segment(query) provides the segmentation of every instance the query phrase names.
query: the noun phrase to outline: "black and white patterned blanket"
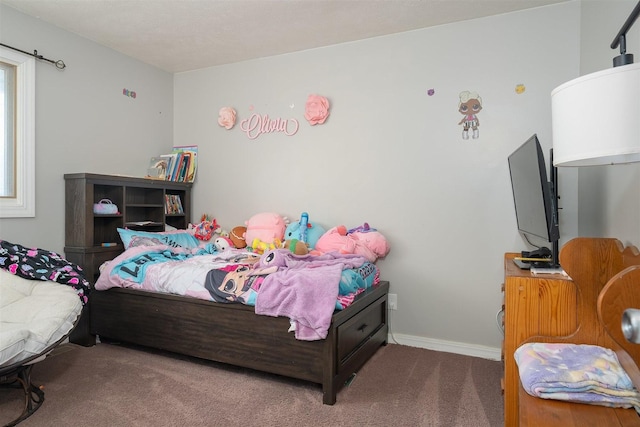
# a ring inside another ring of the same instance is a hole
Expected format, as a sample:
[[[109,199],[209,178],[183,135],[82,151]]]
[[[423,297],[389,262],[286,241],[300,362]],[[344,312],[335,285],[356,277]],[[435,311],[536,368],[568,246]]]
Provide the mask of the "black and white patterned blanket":
[[[18,244],[14,244],[4,240],[0,240],[0,268],[18,276],[28,279],[35,280],[52,281],[71,286],[75,289],[83,304],[87,303],[90,290],[90,286],[81,267],[65,259],[57,253],[37,248],[27,248]]]

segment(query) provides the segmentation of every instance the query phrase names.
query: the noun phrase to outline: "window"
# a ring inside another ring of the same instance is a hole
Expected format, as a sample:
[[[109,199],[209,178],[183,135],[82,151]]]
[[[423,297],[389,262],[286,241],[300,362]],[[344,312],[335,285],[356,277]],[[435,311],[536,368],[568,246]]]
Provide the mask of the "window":
[[[3,136],[3,148],[0,152],[0,163],[3,167],[4,173],[0,174],[0,197],[15,197],[15,181],[14,177],[15,163],[15,134],[13,117],[15,117],[15,82],[16,66],[1,61],[0,66],[0,114],[4,119],[0,124],[0,132]]]
[[[0,146],[0,217],[35,217],[35,58],[0,46],[0,132],[2,136],[2,142]]]

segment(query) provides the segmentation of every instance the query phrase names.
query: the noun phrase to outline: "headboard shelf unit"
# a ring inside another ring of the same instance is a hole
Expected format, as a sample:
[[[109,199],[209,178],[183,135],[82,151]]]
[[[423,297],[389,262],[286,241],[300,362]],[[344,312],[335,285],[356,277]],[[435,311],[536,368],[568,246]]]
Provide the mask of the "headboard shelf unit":
[[[125,187],[125,198],[126,202],[124,208],[126,209],[127,227],[132,228],[137,225],[141,226],[142,228],[146,225],[150,228],[157,228],[163,226],[165,211],[164,188],[129,187]],[[140,223],[147,223],[147,224],[132,224],[137,222]],[[162,231],[162,229],[155,231]]]
[[[125,176],[84,173],[64,174],[65,184],[65,255],[67,259],[80,265],[85,271],[89,280],[94,283],[99,274],[99,266],[105,261],[113,258],[124,250],[117,228],[128,228],[149,231],[164,231],[166,224],[179,229],[186,229],[191,219],[191,190],[192,184]],[[118,214],[94,214],[93,205],[106,198],[118,207]],[[178,214],[168,207],[168,200],[179,201],[182,208]]]

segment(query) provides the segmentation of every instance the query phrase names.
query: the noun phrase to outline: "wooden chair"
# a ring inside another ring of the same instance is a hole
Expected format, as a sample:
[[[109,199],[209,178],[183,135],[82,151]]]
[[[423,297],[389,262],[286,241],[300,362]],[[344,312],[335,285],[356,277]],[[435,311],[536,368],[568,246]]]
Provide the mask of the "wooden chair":
[[[636,388],[640,390],[640,370],[637,366],[640,362],[640,345],[628,341],[623,334],[621,323],[624,311],[629,308],[640,309],[640,265],[636,265],[627,268],[613,277],[607,284],[599,295],[597,306],[598,316],[606,331],[619,347],[614,347],[619,360],[634,384]]]
[[[640,389],[640,345],[629,343],[624,337],[621,327],[622,313],[628,308],[640,308],[640,254],[635,247],[624,247],[617,239],[593,238],[578,238],[570,241],[561,249],[560,262],[575,284],[578,296],[577,307],[578,326],[574,332],[565,337],[551,337],[539,336],[531,338],[527,342],[568,343],[598,345],[615,351],[621,363],[638,389]],[[578,427],[595,426],[640,426],[640,416],[632,409],[609,408],[592,405],[542,399],[531,396],[520,386],[519,395],[519,425],[541,427],[548,426]]]

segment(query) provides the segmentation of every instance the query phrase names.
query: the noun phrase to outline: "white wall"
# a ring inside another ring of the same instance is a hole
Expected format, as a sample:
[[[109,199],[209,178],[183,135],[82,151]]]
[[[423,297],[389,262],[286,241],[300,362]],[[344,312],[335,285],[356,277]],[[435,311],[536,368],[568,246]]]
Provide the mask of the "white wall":
[[[144,64],[102,46],[4,6],[0,4],[0,39],[2,43],[30,52],[37,50],[39,54],[54,60],[62,59],[68,65],[62,72],[47,62],[37,61],[36,74],[36,217],[25,219],[0,219],[0,238],[29,246],[37,246],[62,253],[64,245],[64,174],[78,172],[121,174],[140,176],[145,175],[150,157],[171,147],[173,128],[173,98],[172,75]],[[136,98],[124,96],[122,92],[125,88],[136,92]]]
[[[383,278],[391,281],[391,292],[398,294],[398,311],[393,313],[392,327],[397,336],[427,346],[468,351],[498,355],[501,338],[494,319],[501,305],[502,262],[504,252],[528,249],[517,232],[506,157],[532,134],[537,133],[547,153],[550,146],[550,90],[577,74],[579,59],[579,3],[569,3],[235,64],[176,74],[174,136],[175,144],[199,144],[200,164],[195,189],[194,212],[211,214],[226,228],[232,228],[260,211],[274,211],[294,219],[303,211],[326,228],[342,224],[351,227],[367,222],[387,236],[392,248],[387,258],[379,262]],[[300,129],[296,135],[267,134],[250,141],[238,125],[229,131],[217,126],[218,109],[228,105],[238,110],[239,122],[254,113],[300,120]],[[462,140],[457,95],[464,90],[478,91],[483,100],[479,140]],[[331,116],[325,124],[312,127],[303,118],[305,99],[311,92],[327,96],[332,103]],[[525,84],[526,90],[522,95],[515,92],[516,84]],[[577,230],[576,221],[568,221],[567,228]],[[434,96],[426,95],[429,88],[435,88]]]
[[[616,237],[626,245],[632,244],[640,247],[640,162],[631,164],[588,167],[579,169],[579,218],[580,236]],[[619,48],[611,50],[610,45],[616,35],[637,3],[635,0],[617,0],[612,2],[596,1],[582,1],[582,8],[580,76],[612,67],[612,59],[619,54]],[[640,23],[636,22],[627,35],[627,52],[634,54],[636,64],[640,60]]]
[[[199,144],[201,156],[195,191],[194,212],[212,214],[228,229],[260,211],[276,211],[296,219],[303,209],[326,227],[341,224],[354,226],[366,221],[389,237],[393,251],[379,265],[398,297],[399,310],[391,316],[394,335],[405,341],[452,351],[499,355],[500,336],[494,318],[501,303],[502,253],[527,248],[516,229],[505,157],[535,131],[548,152],[551,145],[549,92],[558,85],[581,74],[609,67],[613,54],[607,46],[634,5],[635,1],[569,3],[176,75],[172,76],[69,33],[0,5],[0,39],[5,43],[67,62],[67,69],[60,72],[47,63],[37,64],[37,209],[35,219],[0,219],[0,239],[61,251],[64,244],[64,173],[88,171],[143,176],[149,157],[168,150],[172,144]],[[580,214],[581,229],[594,222],[598,232],[640,244],[637,168],[623,178],[589,181],[581,173]],[[237,127],[228,132],[217,125],[217,112],[221,106],[235,106],[242,120],[252,112],[299,119],[301,128],[293,138],[271,133],[250,142]],[[479,140],[461,140],[457,104],[460,90],[477,90],[484,100]],[[561,224],[564,241],[578,234],[577,170],[564,168],[561,172]],[[304,101],[309,93],[325,94],[332,102],[331,116],[325,125],[310,127],[302,117]],[[608,193],[616,196],[613,212],[600,213],[594,208]],[[634,28],[627,49],[639,56],[638,28]],[[123,87],[137,91],[136,100],[121,95]],[[527,90],[519,96],[513,88],[523,83]],[[425,95],[428,88],[435,88],[435,96]],[[619,194],[632,196],[625,202]]]

